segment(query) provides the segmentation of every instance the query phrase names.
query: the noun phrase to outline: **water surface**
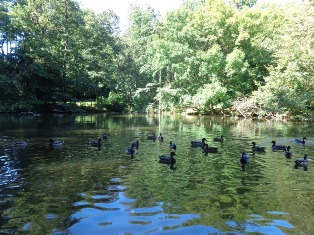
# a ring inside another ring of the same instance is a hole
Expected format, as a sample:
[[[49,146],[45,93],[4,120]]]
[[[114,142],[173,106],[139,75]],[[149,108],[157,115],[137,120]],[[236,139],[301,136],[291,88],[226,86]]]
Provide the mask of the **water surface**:
[[[313,167],[310,162],[308,170],[294,169],[294,160],[306,154],[313,159],[314,141],[314,129],[311,124],[273,121],[258,121],[199,117],[127,115],[97,115],[37,117],[0,116],[0,234],[156,234],[279,234],[314,234],[314,227],[311,216],[314,212],[314,198]],[[251,161],[243,172],[238,159],[243,151],[250,152],[252,140],[266,147],[266,153],[250,154]],[[173,141],[177,144],[176,163],[172,168],[168,165],[158,163],[158,155],[169,155],[168,141]],[[218,147],[218,153],[205,156],[200,148],[191,148],[190,140],[207,138],[207,143],[213,147]],[[281,151],[273,152],[270,147],[273,139],[279,144],[290,145],[294,156],[290,159],[286,159]],[[65,140],[64,146],[58,150],[47,149],[49,138]],[[134,140],[140,140],[140,146],[134,158],[124,152]],[[97,139],[108,132],[111,137],[102,141],[101,149],[90,147],[89,142]],[[16,148],[11,145],[12,141],[31,139],[31,144],[26,148]],[[146,135],[163,133],[164,142],[148,140]],[[305,137],[308,139],[305,146],[295,143],[292,139]],[[225,135],[225,141],[221,143],[213,142],[213,138],[221,135]]]

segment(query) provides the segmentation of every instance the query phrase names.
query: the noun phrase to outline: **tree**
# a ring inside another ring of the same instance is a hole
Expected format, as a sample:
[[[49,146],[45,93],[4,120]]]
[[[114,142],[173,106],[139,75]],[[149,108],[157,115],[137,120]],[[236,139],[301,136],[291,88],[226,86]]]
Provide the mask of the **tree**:
[[[264,83],[264,76],[268,75],[266,67],[274,63],[272,56],[273,51],[271,45],[276,30],[273,30],[277,23],[272,14],[264,13],[264,10],[253,8],[236,9],[222,1],[189,1],[179,9],[167,15],[158,27],[158,33],[149,41],[145,50],[148,56],[144,71],[157,78],[161,77],[162,84],[156,80],[152,83],[167,86],[166,90],[173,89],[177,91],[178,99],[195,95],[207,85],[217,81],[227,89],[227,98],[232,99],[251,94],[257,87],[255,82]],[[162,94],[158,94],[159,99]]]
[[[244,7],[248,7],[250,8],[254,6],[256,4],[257,0],[231,0],[230,3],[230,4],[235,5],[235,7],[239,9],[243,9]]]
[[[132,57],[132,68],[133,73],[132,74],[133,78],[132,81],[128,80],[125,80],[126,83],[128,81],[132,83],[124,85],[130,91],[134,91],[136,97],[134,100],[134,107],[139,110],[145,110],[145,106],[154,101],[152,99],[156,90],[153,86],[153,88],[145,85],[150,84],[154,84],[158,83],[158,76],[152,76],[147,69],[147,63],[149,59],[149,56],[147,52],[148,45],[158,33],[159,17],[158,13],[153,9],[149,7],[142,9],[137,6],[133,6],[131,10],[130,17],[130,27],[126,33],[124,39],[128,49],[125,55]],[[138,71],[135,74],[134,71]]]
[[[112,80],[115,69],[113,62],[118,49],[114,35],[117,31],[117,17],[111,12],[105,12],[96,16],[90,12],[80,10],[77,2],[70,0],[57,1],[53,0],[46,1],[40,0],[33,1],[18,1],[13,4],[6,4],[6,8],[1,7],[1,21],[7,24],[1,24],[1,34],[6,41],[2,40],[2,44],[13,41],[15,45],[14,53],[7,54],[1,63],[10,65],[5,76],[11,80],[18,92],[18,99],[28,103],[28,108],[33,105],[73,101],[79,99],[89,97],[93,94],[106,93],[109,87],[114,87]]]
[[[278,64],[274,66],[270,67],[270,73],[266,80],[266,84],[260,88],[256,95],[259,99],[259,102],[263,104],[266,110],[283,113],[286,112],[298,118],[311,118],[313,114],[314,100],[313,90],[314,86],[314,71],[312,66],[314,62],[313,51],[314,42],[313,37],[314,29],[312,20],[314,17],[314,7],[309,4],[301,4],[288,9],[286,8],[282,9],[285,15],[286,23],[282,29],[281,34],[277,43],[277,49],[276,56]]]

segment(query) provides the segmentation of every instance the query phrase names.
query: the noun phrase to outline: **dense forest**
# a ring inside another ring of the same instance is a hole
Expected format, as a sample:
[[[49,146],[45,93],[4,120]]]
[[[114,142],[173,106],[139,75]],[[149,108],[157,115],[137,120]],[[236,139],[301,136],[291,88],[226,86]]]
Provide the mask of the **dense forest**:
[[[255,0],[186,0],[180,8],[162,17],[153,8],[132,6],[129,17],[130,26],[123,34],[119,28],[119,18],[113,11],[107,11],[99,14],[82,8],[75,0],[0,0],[0,112],[74,112],[102,110],[121,112],[167,112],[229,115],[234,114],[246,117],[280,117],[306,120],[313,119],[314,101],[314,3],[306,1],[296,4],[260,4]]]

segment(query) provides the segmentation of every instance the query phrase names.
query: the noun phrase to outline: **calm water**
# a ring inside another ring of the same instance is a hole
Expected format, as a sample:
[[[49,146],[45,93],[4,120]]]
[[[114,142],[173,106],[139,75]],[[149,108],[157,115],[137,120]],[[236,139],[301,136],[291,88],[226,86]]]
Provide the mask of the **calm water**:
[[[0,234],[73,234],[77,235],[94,234],[194,234],[198,235],[213,234],[267,234],[271,235],[292,234],[314,234],[313,216],[314,212],[314,163],[310,163],[308,171],[293,168],[294,159],[302,157],[305,152],[313,159],[314,147],[314,129],[311,124],[269,121],[229,120],[213,119],[206,117],[112,116],[101,115],[40,117],[33,118],[6,116],[0,116]],[[243,150],[250,151],[252,140],[262,146],[266,146],[267,153],[251,155],[250,165],[242,173],[239,158]],[[158,155],[169,155],[168,143],[171,139],[177,144],[176,157],[177,162],[172,170],[168,165],[158,163]],[[218,153],[204,156],[200,148],[192,148],[189,141],[206,137],[209,146],[218,147]],[[286,159],[282,152],[272,152],[270,146],[273,139],[279,144],[290,145],[294,156],[290,159]],[[135,140],[140,140],[140,147],[133,160],[124,150]],[[109,139],[103,141],[101,149],[90,147],[89,142],[102,136],[106,132],[110,133]],[[60,150],[49,150],[47,146],[50,138],[66,141]],[[12,141],[31,139],[31,144],[25,149],[11,147]],[[163,134],[164,142],[147,140],[147,135],[152,133]],[[305,147],[291,140],[304,137],[308,138]],[[222,134],[226,137],[224,143],[212,142],[213,138]]]

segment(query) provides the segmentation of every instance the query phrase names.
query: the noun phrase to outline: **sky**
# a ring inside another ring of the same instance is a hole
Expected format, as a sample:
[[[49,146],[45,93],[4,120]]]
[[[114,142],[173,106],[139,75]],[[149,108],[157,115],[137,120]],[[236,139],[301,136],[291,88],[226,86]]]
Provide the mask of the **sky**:
[[[174,10],[178,8],[182,5],[183,0],[75,0],[80,3],[83,8],[89,8],[93,10],[97,13],[110,9],[117,14],[120,18],[120,26],[122,30],[128,27],[128,13],[131,5],[135,5],[143,7],[149,6],[153,8],[159,12],[163,16],[169,11]],[[273,2],[278,3],[296,1],[302,1],[300,0],[258,0],[264,2]]]
[[[75,0],[80,3],[83,8],[89,8],[93,10],[97,13],[110,9],[117,14],[120,18],[120,24],[121,28],[127,28],[128,17],[128,13],[131,5],[136,5],[142,7],[150,6],[159,12],[163,16],[169,11],[179,8],[182,3],[182,0]]]

